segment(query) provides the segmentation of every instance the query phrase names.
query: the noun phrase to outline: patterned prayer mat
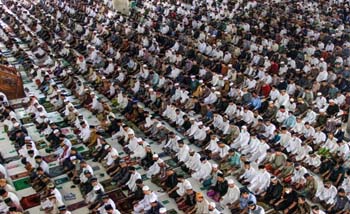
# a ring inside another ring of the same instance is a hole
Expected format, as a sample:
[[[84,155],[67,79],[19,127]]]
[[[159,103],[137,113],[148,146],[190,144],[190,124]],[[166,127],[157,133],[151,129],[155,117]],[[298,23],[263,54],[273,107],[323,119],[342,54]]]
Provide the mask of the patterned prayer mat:
[[[171,168],[176,168],[177,167],[177,163],[172,159],[167,160],[165,161],[166,165],[167,165]]]
[[[103,186],[106,193],[109,193],[118,189],[119,188],[111,183],[112,181],[112,179],[107,179],[109,180],[102,181],[101,183]]]
[[[69,124],[64,121],[60,121],[62,122],[57,122],[56,125],[60,128],[64,128],[69,126]]]
[[[15,180],[23,178],[28,176],[28,172],[27,171],[14,175],[10,176],[12,180]]]
[[[68,177],[62,177],[64,178],[55,179],[54,182],[56,186],[59,185],[61,185],[70,181]]]
[[[178,212],[176,210],[172,209],[170,210],[168,210],[167,213],[170,214],[178,214]]]
[[[182,174],[182,176],[183,174],[185,179],[190,177],[191,176],[180,168],[182,167],[177,167],[179,168],[175,168],[174,170],[177,174],[178,175]]]
[[[31,117],[28,117],[20,119],[23,125],[24,124],[28,124],[33,122],[33,119]]]
[[[40,205],[40,196],[38,194],[35,194],[31,195],[24,197],[20,200],[20,203],[23,209],[26,210]]]
[[[43,160],[47,162],[48,163],[52,162],[56,160],[57,160],[57,155],[56,157],[53,153],[52,155],[50,155],[43,157]]]
[[[13,181],[14,186],[16,190],[17,191],[31,187],[31,185],[29,183],[29,177],[27,177]]]
[[[75,203],[67,206],[67,210],[72,211],[79,209],[87,205],[85,202],[86,201],[81,201],[76,203]]]
[[[35,143],[36,145],[37,150],[40,150],[46,148],[47,146],[46,142],[44,140],[40,140]]]

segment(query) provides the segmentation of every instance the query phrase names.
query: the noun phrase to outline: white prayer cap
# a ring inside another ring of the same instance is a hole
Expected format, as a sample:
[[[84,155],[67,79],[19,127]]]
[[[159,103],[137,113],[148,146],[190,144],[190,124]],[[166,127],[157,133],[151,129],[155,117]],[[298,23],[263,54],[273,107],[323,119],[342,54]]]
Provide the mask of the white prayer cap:
[[[94,188],[94,191],[97,191],[101,189],[102,188],[98,185],[94,186],[93,190]]]
[[[111,148],[109,147],[111,146],[107,144],[106,146],[105,144],[105,149]]]
[[[112,58],[109,58],[106,60],[111,61],[112,61]]]
[[[188,190],[192,189],[192,186],[189,182],[188,184],[185,184],[184,188],[186,189],[184,190]]]
[[[163,207],[159,209],[159,213],[161,214],[165,214],[167,211],[167,209]]]
[[[70,160],[74,160],[77,159],[76,156],[72,156],[71,155]]]
[[[218,164],[214,164],[216,163],[212,164],[213,169],[214,168],[218,168]]]
[[[229,184],[234,184],[234,183],[233,179],[228,179],[228,184],[231,185]]]
[[[194,121],[196,119],[192,117],[191,116],[190,121]]]
[[[145,186],[141,189],[144,191],[149,191],[151,189],[147,186]]]
[[[210,206],[214,208],[216,207],[216,204],[214,202],[210,202],[209,205]]]
[[[285,64],[283,60],[280,64]]]
[[[147,88],[150,86],[147,84],[145,84],[144,87]]]
[[[30,136],[26,136],[25,139],[26,140],[31,140],[31,137]]]
[[[291,97],[290,102],[294,102],[294,98],[292,98]]]
[[[45,117],[45,112],[44,114],[43,112],[38,115],[41,117]]]
[[[212,90],[216,90],[216,88],[215,87],[211,87]]]
[[[157,162],[159,164],[163,163],[165,162],[161,159],[158,159]]]
[[[65,100],[64,98],[64,102],[68,102],[70,101],[66,98]]]
[[[228,67],[232,68],[232,64],[229,64]]]
[[[93,92],[91,92],[90,95],[95,95],[95,93]]]
[[[216,93],[214,94],[221,95],[221,92],[217,91],[214,92]]]
[[[193,79],[195,78],[195,75],[193,75],[189,76]]]
[[[333,102],[334,103],[335,102],[332,98],[331,100],[330,98],[329,103]]]
[[[231,82],[229,85],[232,86],[235,84]]]
[[[199,80],[199,83],[203,83],[203,80]]]
[[[59,133],[59,130],[57,129],[55,129],[53,133],[55,134]]]
[[[223,80],[226,80],[224,81],[228,80],[228,77],[224,77]]]
[[[151,92],[155,91],[151,88],[148,90]]]
[[[162,127],[163,126],[162,123],[159,123],[155,126],[158,128]]]
[[[153,158],[158,158],[159,157],[158,154],[153,154]]]
[[[58,89],[56,92],[59,93],[63,90]]]
[[[14,127],[19,127],[20,125],[17,121],[14,125]]]
[[[325,109],[320,109],[319,111],[320,113],[324,113],[325,111]]]
[[[138,138],[137,141],[138,142],[143,142],[142,138]]]
[[[117,67],[119,68],[116,70],[121,71],[121,67]]]
[[[150,199],[150,203],[153,203],[157,201],[156,198],[157,197],[151,197]]]
[[[324,61],[324,58],[320,58],[321,61]]]
[[[30,92],[29,95],[30,96],[35,96],[34,93]]]
[[[146,68],[147,66],[147,64],[145,64],[142,66]]]
[[[246,130],[247,128],[247,126],[241,126],[243,127],[241,128]]]
[[[107,78],[104,76],[103,75],[101,79],[104,80]]]
[[[173,84],[176,86],[177,86],[180,84],[178,83]]]
[[[211,129],[209,127],[205,127],[204,130],[207,131]]]
[[[321,96],[322,94],[323,93],[319,92],[318,91],[317,96]]]
[[[197,123],[199,124],[197,125],[203,125],[203,122],[201,121]]]

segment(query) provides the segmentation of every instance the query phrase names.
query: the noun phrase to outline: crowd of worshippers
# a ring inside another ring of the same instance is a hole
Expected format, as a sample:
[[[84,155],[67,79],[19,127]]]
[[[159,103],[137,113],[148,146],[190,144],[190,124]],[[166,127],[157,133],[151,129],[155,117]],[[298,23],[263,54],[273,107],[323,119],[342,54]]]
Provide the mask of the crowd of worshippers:
[[[266,4],[255,1],[192,1],[192,5],[171,1],[162,2],[149,0],[137,1],[128,18],[109,9],[111,2],[73,1],[43,1],[38,5],[7,1],[7,7],[18,16],[20,21],[2,9],[2,18],[29,47],[34,55],[24,56],[16,43],[6,34],[2,39],[14,53],[23,58],[23,64],[31,70],[32,79],[74,130],[79,140],[89,147],[93,160],[103,163],[116,186],[128,191],[135,213],[165,213],[154,191],[143,184],[140,173],[131,165],[137,162],[147,171],[146,175],[176,201],[178,208],[186,213],[219,213],[217,205],[227,208],[234,213],[264,213],[264,208],[256,203],[262,202],[284,213],[349,213],[350,181],[349,144],[345,136],[344,125],[347,121],[350,101],[349,79],[350,75],[349,3],[345,1],[324,1],[288,2],[272,1]],[[93,170],[75,149],[57,125],[48,120],[46,111],[33,94],[27,93],[30,100],[26,110],[33,118],[38,130],[46,136],[52,150],[71,178],[80,188],[92,212],[118,213],[115,203],[105,195],[103,187],[93,175]],[[35,144],[19,121],[10,106],[6,106],[6,96],[0,96],[4,105],[2,114],[9,134],[31,175],[31,184],[43,197],[43,207],[48,213],[62,207],[62,197],[50,180],[47,164],[35,148]],[[114,115],[108,103],[97,96],[95,90],[111,100],[127,120],[137,125],[148,137],[160,145],[167,154],[171,155],[176,164],[208,190],[196,191],[189,180],[177,173],[153,152],[146,140],[136,136],[134,130]],[[96,115],[100,122],[99,127],[90,127],[85,118],[57,85],[52,77],[63,83],[80,100],[79,104]],[[122,145],[128,157],[119,158],[118,151],[104,140],[105,133]],[[245,187],[239,188],[229,176],[233,176]],[[189,148],[190,143],[202,149],[199,153]],[[204,193],[217,203],[206,201]],[[144,110],[139,103],[145,104],[150,110]],[[169,130],[167,124],[175,128],[176,132]],[[22,25],[29,26],[31,33]],[[34,60],[36,65],[31,65],[30,60]],[[65,62],[54,60],[63,58]],[[68,68],[66,62],[74,67]]]

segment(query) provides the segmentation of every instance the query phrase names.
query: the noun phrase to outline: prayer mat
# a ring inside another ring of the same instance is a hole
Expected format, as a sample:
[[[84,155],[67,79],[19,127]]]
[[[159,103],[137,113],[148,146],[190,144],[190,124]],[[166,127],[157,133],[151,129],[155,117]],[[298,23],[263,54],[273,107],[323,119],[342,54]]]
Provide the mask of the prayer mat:
[[[142,175],[141,176],[142,180],[144,181],[149,180],[149,179],[146,174]]]
[[[69,180],[69,178],[67,177],[63,177],[65,178],[61,178],[55,179],[55,184],[56,186],[61,185],[68,182]]]
[[[88,160],[93,158],[92,157],[89,151],[84,151],[86,152],[82,152],[81,155],[82,156],[84,160]]]
[[[46,148],[47,146],[46,142],[44,140],[40,140],[35,143],[36,145],[37,150],[40,150]]]
[[[10,176],[12,180],[15,180],[23,178],[28,176],[28,172],[27,171],[14,175]]]
[[[69,193],[65,195],[63,195],[64,200],[66,201],[75,200],[76,199],[76,195],[73,193]]]
[[[16,190],[17,191],[31,187],[31,185],[29,183],[29,177],[27,177],[17,180],[13,181],[14,186]]]
[[[51,155],[50,155],[43,157],[43,160],[47,162],[45,163],[49,163],[57,160],[57,156],[53,154]]]
[[[166,200],[162,201],[162,204],[165,205],[169,203],[169,200]]]
[[[172,159],[167,160],[165,161],[166,165],[167,165],[171,168],[176,168],[177,167],[177,163]]]
[[[178,174],[176,175],[181,175],[179,174],[184,175],[184,177],[185,179],[190,177],[191,176],[180,168],[182,167],[177,167],[179,168],[175,168],[174,171]]]
[[[54,166],[56,167],[49,168],[49,173],[51,177],[56,177],[65,173],[64,167],[62,166]]]
[[[77,147],[73,147],[80,153],[85,150],[84,146],[81,146]]]
[[[67,206],[67,210],[72,211],[79,209],[85,206],[86,206],[88,205],[84,202],[86,201],[81,201],[76,203],[75,203]]]
[[[75,138],[77,137],[73,134],[69,134],[65,136],[69,139],[71,139]]]
[[[93,171],[97,171],[101,169],[100,168],[99,166],[94,166],[92,167]]]
[[[67,139],[69,137],[67,136],[70,131],[69,128],[62,128],[61,131],[62,134],[66,135]]]
[[[5,163],[9,163],[13,161],[19,160],[21,158],[18,156],[13,156],[11,157],[5,158],[4,161]]]
[[[64,121],[59,121],[61,122],[57,122],[56,125],[60,128],[64,128],[69,126],[69,124]]]
[[[159,158],[162,158],[170,155],[166,154],[168,153],[163,152],[162,152],[158,154]]]
[[[103,185],[103,186],[106,193],[109,193],[118,189],[118,187],[114,184],[110,183],[112,182],[112,179],[107,179],[109,180],[106,180],[100,183]]]
[[[76,139],[70,139],[72,145],[77,145],[78,144],[78,140]]]
[[[20,119],[23,125],[24,124],[28,124],[33,122],[33,119],[30,117],[27,117]]]
[[[119,201],[127,198],[126,196],[121,189],[118,189],[109,193],[108,194],[113,201],[117,202]]]
[[[20,200],[20,203],[23,209],[26,210],[40,205],[40,195],[38,194],[35,194],[31,195],[24,197]]]
[[[169,214],[178,214],[178,212],[173,209],[169,210],[166,212]]]

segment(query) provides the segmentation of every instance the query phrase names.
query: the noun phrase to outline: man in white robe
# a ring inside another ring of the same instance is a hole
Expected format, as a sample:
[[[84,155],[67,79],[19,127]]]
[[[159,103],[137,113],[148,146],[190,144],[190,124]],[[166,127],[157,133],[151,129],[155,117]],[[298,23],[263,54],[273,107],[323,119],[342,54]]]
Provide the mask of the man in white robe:
[[[148,186],[144,186],[142,189],[144,193],[145,194],[143,199],[136,204],[135,203],[134,210],[134,214],[141,214],[145,213],[152,208],[151,206],[151,202],[157,201],[158,199],[157,195],[152,191],[150,189]]]
[[[210,175],[212,170],[212,166],[210,162],[204,157],[201,157],[200,160],[201,162],[200,169],[192,174],[192,177],[197,180],[202,181],[208,178],[209,178]]]
[[[130,177],[126,184],[125,184],[129,189],[129,190],[133,192],[136,191],[137,187],[136,182],[138,179],[141,179],[141,174],[139,172],[138,173],[134,167],[129,167]]]
[[[151,177],[159,173],[160,171],[160,164],[162,164],[165,162],[161,159],[158,159],[158,160],[154,162],[152,166],[148,169],[147,174],[146,174],[148,178],[153,178]]]
[[[222,197],[220,201],[220,204],[222,207],[229,206],[234,203],[237,202],[240,196],[240,189],[237,187],[232,179],[229,179],[228,182],[228,188],[227,193],[223,196]]]
[[[249,187],[248,185],[249,190],[253,192],[258,195],[265,191],[267,191],[266,190],[270,184],[270,180],[271,176],[266,170],[264,165],[261,165],[257,168],[259,168],[259,170],[250,182]]]

